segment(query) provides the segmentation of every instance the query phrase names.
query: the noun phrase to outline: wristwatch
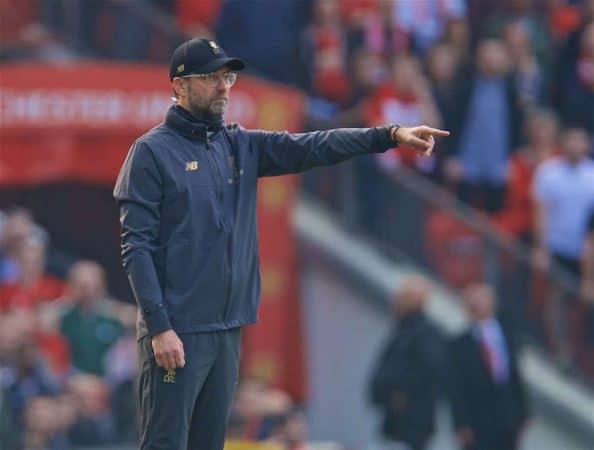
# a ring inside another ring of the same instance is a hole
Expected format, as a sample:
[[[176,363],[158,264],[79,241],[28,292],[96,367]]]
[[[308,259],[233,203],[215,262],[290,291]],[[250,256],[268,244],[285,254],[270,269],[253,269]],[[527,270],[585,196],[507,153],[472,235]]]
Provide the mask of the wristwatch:
[[[397,131],[401,128],[401,125],[397,124],[390,124],[388,127],[388,128],[392,141],[397,145],[395,146],[399,145],[399,141],[396,139],[396,135]]]

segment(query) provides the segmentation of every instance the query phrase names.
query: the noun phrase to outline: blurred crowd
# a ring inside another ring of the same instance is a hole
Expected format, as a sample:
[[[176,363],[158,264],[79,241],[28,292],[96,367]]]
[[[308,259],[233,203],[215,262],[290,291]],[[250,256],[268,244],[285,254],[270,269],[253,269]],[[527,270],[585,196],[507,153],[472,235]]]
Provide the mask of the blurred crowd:
[[[594,0],[296,0],[279,2],[224,0],[125,0],[85,1],[9,0],[1,3],[3,21],[0,60],[91,58],[167,62],[172,49],[182,40],[198,35],[215,37],[227,51],[245,59],[252,74],[297,86],[308,94],[307,127],[371,126],[390,123],[409,125],[422,123],[451,130],[451,137],[440,142],[434,156],[426,158],[407,148],[377,156],[376,170],[389,174],[405,164],[421,173],[489,215],[503,233],[533,245],[536,262],[544,267],[554,261],[578,276],[588,216],[594,207],[592,147],[594,128]],[[568,208],[572,210],[570,225],[561,228],[555,221]],[[381,187],[367,182],[374,174],[365,174],[370,196],[377,196]],[[594,303],[592,285],[588,282],[583,294]]]
[[[0,57],[4,60],[28,58],[62,59],[80,57],[166,62],[173,47],[186,37],[214,36],[228,52],[244,58],[253,74],[296,86],[308,94],[306,126],[312,129],[346,126],[371,126],[390,123],[405,125],[422,123],[451,130],[451,137],[440,142],[434,156],[426,158],[407,148],[377,156],[371,171],[365,171],[362,182],[367,187],[361,202],[377,204],[375,214],[382,214],[381,185],[375,182],[377,173],[390,174],[405,165],[454,193],[459,199],[488,214],[500,231],[533,247],[534,263],[545,270],[556,264],[582,280],[582,298],[594,304],[594,291],[590,263],[583,262],[587,228],[594,206],[594,165],[592,158],[594,123],[594,0],[295,0],[282,2],[222,0],[106,0],[101,2],[23,0],[2,2],[3,21]]]
[[[15,208],[4,212],[0,211],[0,447],[4,450],[66,450],[83,446],[136,442],[137,424],[136,386],[137,380],[136,307],[109,297],[104,269],[97,262],[85,260],[76,261],[68,269],[65,281],[52,274],[46,257],[49,244],[49,235],[34,221],[30,212],[22,208]],[[229,438],[268,441],[288,450],[306,450],[307,426],[304,414],[285,392],[272,387],[261,377],[246,376],[240,380],[229,431]]]
[[[47,258],[49,235],[35,222],[29,210],[16,208],[0,214],[0,428],[0,440],[3,449],[67,449],[73,446],[92,445],[131,440],[135,438],[136,419],[133,395],[136,370],[135,307],[109,298],[104,269],[94,261],[80,260],[70,266],[65,281],[48,272]]]

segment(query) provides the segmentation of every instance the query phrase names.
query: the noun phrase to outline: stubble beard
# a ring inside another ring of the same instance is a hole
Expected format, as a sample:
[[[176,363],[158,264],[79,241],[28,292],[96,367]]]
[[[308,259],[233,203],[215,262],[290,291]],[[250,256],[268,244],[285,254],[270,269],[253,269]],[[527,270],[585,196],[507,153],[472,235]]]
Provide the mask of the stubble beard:
[[[213,98],[215,99],[209,99],[207,102],[200,98],[194,95],[189,95],[189,105],[192,114],[198,117],[203,117],[214,120],[222,120],[227,107],[227,101],[220,101],[221,99]]]

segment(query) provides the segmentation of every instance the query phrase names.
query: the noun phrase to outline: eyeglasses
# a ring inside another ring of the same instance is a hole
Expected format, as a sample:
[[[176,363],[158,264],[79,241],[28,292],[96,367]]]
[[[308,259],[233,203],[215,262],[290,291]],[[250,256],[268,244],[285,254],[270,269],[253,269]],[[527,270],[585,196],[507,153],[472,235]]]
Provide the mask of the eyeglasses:
[[[237,78],[237,73],[233,72],[226,72],[221,76],[213,72],[214,73],[200,74],[194,74],[182,76],[181,78],[198,78],[204,80],[208,84],[212,86],[218,85],[220,79],[222,79],[226,87],[230,87],[233,86]]]

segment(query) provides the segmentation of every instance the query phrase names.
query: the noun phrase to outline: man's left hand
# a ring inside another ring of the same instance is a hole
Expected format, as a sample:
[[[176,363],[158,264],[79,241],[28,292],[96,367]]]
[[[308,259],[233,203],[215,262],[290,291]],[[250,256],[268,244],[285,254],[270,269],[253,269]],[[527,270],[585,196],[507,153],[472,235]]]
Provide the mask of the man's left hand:
[[[435,136],[449,136],[449,131],[437,129],[422,125],[423,126],[411,127],[406,127],[392,128],[391,132],[393,140],[399,144],[413,147],[421,151],[426,156],[431,156],[435,143]]]

